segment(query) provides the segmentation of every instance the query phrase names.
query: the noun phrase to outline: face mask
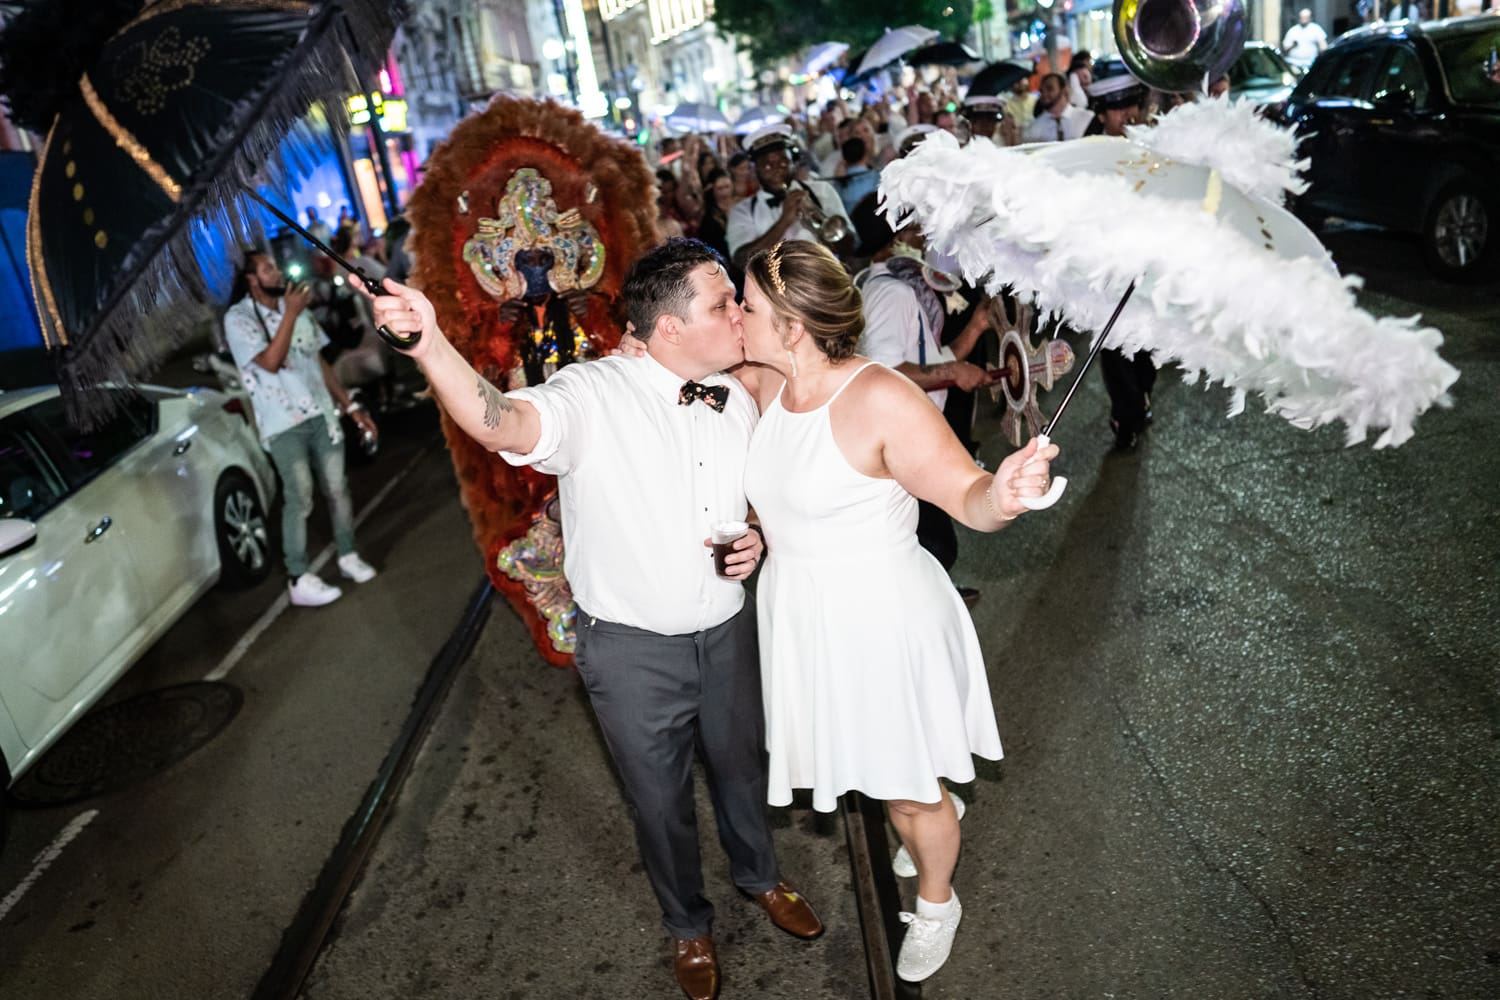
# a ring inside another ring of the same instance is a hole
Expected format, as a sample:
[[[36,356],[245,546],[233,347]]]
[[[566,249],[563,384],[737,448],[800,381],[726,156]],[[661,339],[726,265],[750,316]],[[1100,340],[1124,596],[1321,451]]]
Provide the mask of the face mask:
[[[539,264],[524,264],[518,263],[518,269],[524,278],[526,283],[525,300],[532,302],[539,301],[546,298],[551,291],[548,279],[549,265]]]
[[[516,254],[515,261],[516,269],[524,279],[526,287],[523,297],[525,301],[536,303],[545,299],[552,293],[548,277],[554,262],[551,252],[532,250],[524,250]]]
[[[287,290],[287,286],[285,283],[275,286],[261,286],[264,293],[274,298],[280,298],[284,296]]]

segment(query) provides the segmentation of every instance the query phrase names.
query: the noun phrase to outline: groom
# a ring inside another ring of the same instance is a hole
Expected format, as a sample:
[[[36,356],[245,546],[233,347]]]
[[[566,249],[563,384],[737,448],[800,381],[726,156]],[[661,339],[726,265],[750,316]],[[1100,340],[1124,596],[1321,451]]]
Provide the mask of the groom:
[[[717,577],[707,540],[712,523],[748,517],[741,479],[758,409],[747,391],[721,371],[743,361],[742,318],[722,261],[714,251],[694,240],[673,239],[649,252],[632,268],[622,295],[645,357],[616,356],[563,368],[543,384],[502,394],[477,374],[441,334],[431,304],[421,293],[389,281],[375,303],[376,321],[401,334],[422,333],[410,355],[418,362],[447,414],[475,440],[507,461],[558,476],[568,577],[578,608],[576,665],[625,789],[645,869],[663,910],[663,924],[675,940],[674,974],[693,1000],[716,997],[720,980],[711,932],[713,909],[704,896],[691,777],[694,743],[701,743],[720,837],[737,885],[767,911],[773,924],[801,938],[815,938],[824,928],[808,902],[780,876],[767,819],[764,731],[754,613],[742,584],[764,552],[758,528],[738,541],[726,578]]]

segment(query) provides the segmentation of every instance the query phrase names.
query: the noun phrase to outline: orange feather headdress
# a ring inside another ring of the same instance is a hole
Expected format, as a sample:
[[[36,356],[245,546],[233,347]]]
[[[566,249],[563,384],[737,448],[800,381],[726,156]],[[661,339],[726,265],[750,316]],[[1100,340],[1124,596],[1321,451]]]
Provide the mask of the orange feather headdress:
[[[552,288],[584,287],[590,291],[588,312],[582,323],[591,351],[601,355],[617,344],[622,326],[617,305],[627,268],[658,240],[655,180],[638,148],[600,133],[576,111],[552,102],[501,97],[460,123],[432,155],[407,211],[414,230],[407,243],[415,258],[413,282],[433,302],[441,328],[458,350],[479,372],[503,390],[519,359],[516,331],[500,319],[499,303],[520,293],[508,254],[531,245],[554,250]],[[497,567],[499,550],[523,534],[556,481],[526,468],[514,468],[476,444],[444,415],[443,425],[462,493],[490,577],[531,625],[538,647],[551,662],[563,664],[570,658],[552,649],[520,586]]]

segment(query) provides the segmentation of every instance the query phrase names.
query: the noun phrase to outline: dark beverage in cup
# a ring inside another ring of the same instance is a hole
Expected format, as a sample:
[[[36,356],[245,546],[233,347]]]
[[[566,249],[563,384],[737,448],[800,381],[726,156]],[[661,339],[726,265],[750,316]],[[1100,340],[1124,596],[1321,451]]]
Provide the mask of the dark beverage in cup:
[[[716,574],[724,578],[728,575],[727,558],[734,550],[735,542],[749,531],[748,523],[741,521],[727,521],[714,524],[711,530],[711,541]]]

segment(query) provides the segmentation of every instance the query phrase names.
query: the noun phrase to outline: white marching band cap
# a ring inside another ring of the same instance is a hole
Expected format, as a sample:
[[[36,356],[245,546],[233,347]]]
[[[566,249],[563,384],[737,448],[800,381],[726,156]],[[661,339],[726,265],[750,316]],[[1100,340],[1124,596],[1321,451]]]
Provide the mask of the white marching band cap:
[[[989,95],[970,95],[964,99],[961,106],[963,110],[971,112],[984,114],[986,113],[999,115],[1003,113],[1003,101],[999,96]]]
[[[773,123],[752,132],[743,138],[742,143],[743,149],[753,157],[761,153],[780,148],[785,149],[794,148],[797,144],[790,126],[784,123]]]
[[[1129,72],[1125,72],[1094,80],[1085,88],[1087,96],[1091,99],[1108,99],[1113,97],[1117,100],[1126,96],[1131,96],[1129,92],[1145,87],[1143,83]]]
[[[898,132],[895,138],[895,147],[899,152],[905,149],[909,142],[928,133],[936,131],[936,126],[929,124],[919,124],[912,125]]]

